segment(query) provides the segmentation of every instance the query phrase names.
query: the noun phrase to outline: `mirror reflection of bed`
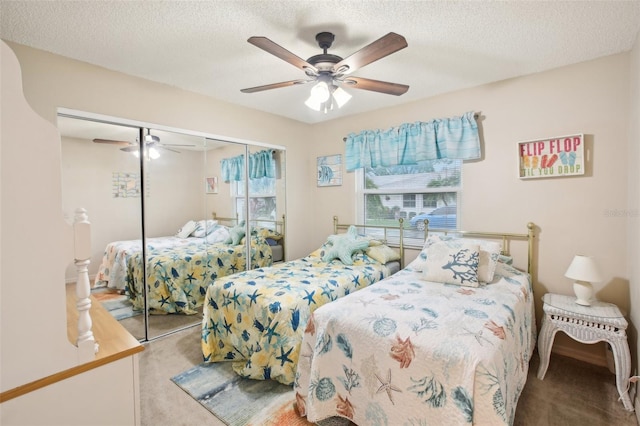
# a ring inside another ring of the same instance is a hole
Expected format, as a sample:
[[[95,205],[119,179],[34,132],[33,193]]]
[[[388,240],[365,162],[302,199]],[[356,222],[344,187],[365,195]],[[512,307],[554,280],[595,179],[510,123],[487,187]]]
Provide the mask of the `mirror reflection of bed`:
[[[262,228],[280,226],[283,235],[284,191],[284,152],[271,149],[273,159],[277,158],[278,172],[267,192],[256,194],[249,189],[250,202],[245,202],[244,180],[225,182],[222,177],[221,160],[265,150],[223,140],[157,129],[107,123],[59,115],[58,120],[62,146],[63,209],[67,218],[72,219],[75,208],[82,207],[87,210],[91,224],[92,256],[89,271],[93,287],[92,294],[137,339],[145,341],[188,327],[199,325],[202,317],[201,299],[206,281],[220,275],[235,273],[245,268],[246,250],[257,245],[251,237],[251,244],[222,245],[219,239],[228,237],[228,231],[249,217],[249,223]],[[284,257],[283,242],[262,239],[258,247],[263,256],[254,266],[262,265],[273,261],[271,252]],[[204,225],[179,239],[178,232],[190,222]],[[145,151],[141,160],[135,145],[141,136],[145,141]],[[70,265],[67,269],[67,282],[75,281],[75,269]],[[112,263],[100,267],[109,250]],[[149,295],[143,292],[145,271]],[[221,259],[220,251],[228,252],[231,248],[225,259]],[[142,251],[143,235],[146,242]]]

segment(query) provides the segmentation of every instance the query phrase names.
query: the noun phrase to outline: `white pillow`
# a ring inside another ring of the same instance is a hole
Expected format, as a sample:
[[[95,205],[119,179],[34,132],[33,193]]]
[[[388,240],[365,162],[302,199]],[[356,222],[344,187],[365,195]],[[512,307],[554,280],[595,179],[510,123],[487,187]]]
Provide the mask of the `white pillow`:
[[[183,227],[179,229],[175,236],[181,238],[187,238],[196,228],[196,222],[189,220]]]
[[[424,268],[424,279],[428,281],[472,287],[479,287],[478,274],[478,266],[480,254],[480,250],[479,245],[459,240],[450,240],[448,241],[441,241],[430,245],[427,249],[427,259]]]
[[[205,237],[206,243],[211,244],[221,243],[225,241],[230,235],[229,231],[227,227],[218,225],[215,230]]]
[[[480,249],[480,255],[478,269],[477,273],[480,283],[488,283],[493,281],[495,271],[502,248],[502,244],[498,242],[478,239],[470,239],[451,236],[433,235],[428,237],[420,254],[407,266],[416,271],[422,272],[427,261],[427,248],[433,244],[443,241],[452,241],[456,240],[479,245]]]
[[[201,220],[196,222],[196,226],[190,236],[198,238],[203,238],[209,234],[214,231],[215,225],[219,222],[216,220]]]

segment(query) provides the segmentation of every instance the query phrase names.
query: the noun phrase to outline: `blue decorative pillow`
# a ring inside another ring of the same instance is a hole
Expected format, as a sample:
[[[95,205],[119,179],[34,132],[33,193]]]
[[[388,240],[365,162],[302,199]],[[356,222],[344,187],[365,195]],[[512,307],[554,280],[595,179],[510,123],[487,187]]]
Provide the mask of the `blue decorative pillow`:
[[[229,237],[224,241],[228,245],[238,245],[246,233],[245,222],[241,221],[238,225],[229,229]]]
[[[428,281],[472,287],[479,287],[479,282],[477,273],[480,253],[479,245],[458,240],[452,240],[450,241],[442,241],[431,245],[427,248],[426,259],[426,263],[424,267],[424,279]]]
[[[368,240],[357,237],[357,229],[352,225],[348,230],[346,234],[332,235],[328,237],[328,242],[332,245],[326,248],[325,252],[322,258],[323,261],[328,262],[334,259],[339,259],[344,265],[353,265],[353,261],[352,257],[353,253],[359,250],[365,250],[369,245]]]

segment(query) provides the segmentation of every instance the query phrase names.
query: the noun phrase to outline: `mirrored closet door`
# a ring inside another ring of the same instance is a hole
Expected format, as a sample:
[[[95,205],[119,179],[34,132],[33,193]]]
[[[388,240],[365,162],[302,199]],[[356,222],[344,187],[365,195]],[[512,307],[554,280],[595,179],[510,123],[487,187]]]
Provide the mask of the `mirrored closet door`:
[[[284,151],[159,129],[92,120],[69,115],[58,115],[62,147],[63,204],[65,215],[71,223],[76,207],[86,208],[91,225],[93,253],[89,269],[92,280],[92,294],[129,332],[141,341],[153,339],[178,330],[200,324],[207,285],[217,279],[254,267],[267,266],[284,258]],[[75,270],[71,263],[67,270],[67,282],[74,282]],[[243,227],[243,237],[235,242],[231,231]],[[261,177],[250,176],[255,167],[264,169]],[[267,161],[252,166],[259,156]]]

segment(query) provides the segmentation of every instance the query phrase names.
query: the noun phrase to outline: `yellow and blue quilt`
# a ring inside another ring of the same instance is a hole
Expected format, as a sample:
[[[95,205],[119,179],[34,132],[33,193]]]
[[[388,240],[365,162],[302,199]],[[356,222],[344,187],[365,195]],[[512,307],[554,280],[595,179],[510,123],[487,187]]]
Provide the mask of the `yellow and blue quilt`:
[[[231,245],[220,243],[207,245],[200,242],[193,243],[173,248],[164,247],[147,251],[147,281],[149,294],[148,301],[150,313],[155,314],[177,313],[186,314],[196,314],[203,303],[208,285],[218,278],[233,274],[245,270],[246,260],[246,248],[245,244]],[[127,265],[127,282],[125,289],[133,305],[134,310],[144,310],[144,295],[142,291],[143,276],[142,263],[142,252],[132,256]],[[258,268],[272,265],[272,251],[265,239],[255,235],[251,239],[251,268]]]
[[[208,362],[227,361],[234,362],[233,369],[241,376],[256,379],[272,379],[288,385],[293,384],[304,330],[310,316],[318,307],[368,286],[386,277],[389,273],[387,267],[362,252],[353,256],[353,265],[346,265],[338,260],[326,262],[314,255],[270,267],[245,272],[217,280],[206,290],[201,342],[204,360]]]

